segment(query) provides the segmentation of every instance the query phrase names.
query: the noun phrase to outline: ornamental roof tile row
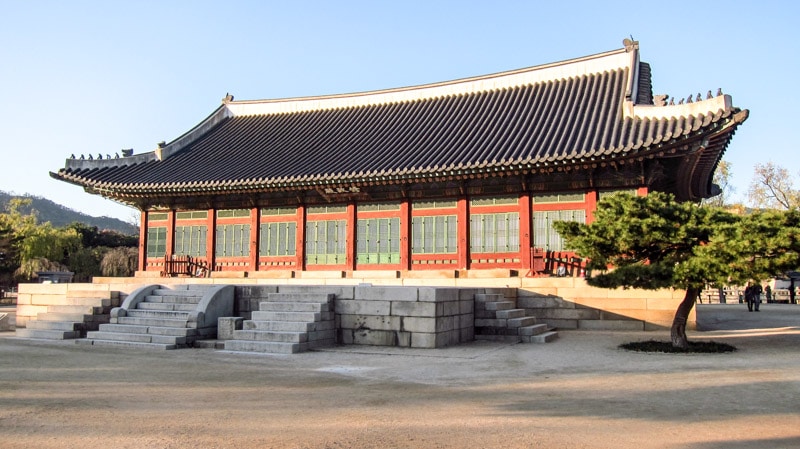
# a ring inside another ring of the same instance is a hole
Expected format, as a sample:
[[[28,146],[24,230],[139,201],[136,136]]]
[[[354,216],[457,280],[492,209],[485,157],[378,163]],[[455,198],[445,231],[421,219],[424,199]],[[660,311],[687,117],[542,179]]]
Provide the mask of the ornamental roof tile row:
[[[373,181],[404,182],[410,179],[495,173],[627,158],[725,132],[731,133],[747,115],[731,105],[726,94],[688,105],[654,106],[649,65],[638,61],[638,46],[550,65],[434,85],[359,94],[257,102],[235,102],[228,96],[218,110],[193,130],[153,152],[126,158],[89,161],[72,159],[52,177],[86,187],[90,191],[114,198],[152,193],[286,189]],[[703,175],[709,178],[730,139],[726,138]]]

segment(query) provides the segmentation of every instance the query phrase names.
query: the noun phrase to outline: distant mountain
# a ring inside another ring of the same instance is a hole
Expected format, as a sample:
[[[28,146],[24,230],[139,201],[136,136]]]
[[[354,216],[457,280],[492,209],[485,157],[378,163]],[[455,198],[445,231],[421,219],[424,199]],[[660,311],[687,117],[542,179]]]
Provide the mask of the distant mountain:
[[[31,209],[35,211],[40,223],[49,222],[56,227],[62,227],[74,222],[79,222],[87,225],[96,227],[100,230],[112,230],[127,235],[138,235],[138,228],[130,224],[118,219],[109,217],[93,217],[73,210],[47,199],[30,195],[12,195],[4,191],[0,191],[0,210],[4,212],[9,201],[13,198],[31,199],[31,207],[23,208],[22,213],[30,213]]]

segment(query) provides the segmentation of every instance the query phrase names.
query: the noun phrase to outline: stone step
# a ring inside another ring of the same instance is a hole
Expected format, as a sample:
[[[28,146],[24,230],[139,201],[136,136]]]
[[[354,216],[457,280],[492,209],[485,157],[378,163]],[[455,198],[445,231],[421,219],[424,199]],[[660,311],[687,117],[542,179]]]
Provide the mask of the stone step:
[[[277,312],[261,311],[256,311],[251,313],[251,319],[254,321],[283,321],[306,322],[310,322],[321,321],[322,319],[323,312]],[[330,312],[324,312],[327,314],[333,314]]]
[[[127,316],[130,317],[153,318],[166,319],[180,319],[187,320],[190,312],[178,311],[170,311],[152,310],[132,309],[127,311]]]
[[[475,302],[500,302],[505,300],[505,296],[502,294],[490,294],[480,293],[475,295]]]
[[[496,317],[499,319],[505,319],[522,318],[526,316],[526,311],[523,309],[509,309],[505,310],[498,310],[496,313]]]
[[[555,331],[549,331],[537,335],[529,336],[521,336],[523,342],[534,343],[547,343],[552,341],[558,338],[558,333]]]
[[[119,298],[113,299],[104,298],[86,297],[76,297],[74,298],[68,297],[64,299],[65,305],[84,305],[102,307],[115,307],[119,305]]]
[[[272,302],[305,302],[328,303],[333,303],[335,296],[334,294],[304,293],[270,293],[261,301]]]
[[[110,317],[106,314],[100,315],[96,315],[76,313],[52,313],[49,312],[45,313],[41,313],[37,314],[37,320],[46,321],[62,321],[103,323],[108,322]]]
[[[149,310],[172,311],[182,311],[189,312],[193,311],[197,308],[196,304],[169,303],[149,302],[141,302],[136,306],[136,310]]]
[[[187,343],[187,337],[177,336],[154,335],[150,334],[134,333],[105,332],[101,331],[91,331],[87,333],[87,339],[98,340],[103,340],[124,341],[142,343],[154,343],[181,346],[185,346]]]
[[[330,311],[330,304],[326,303],[304,302],[270,302],[266,301],[259,303],[259,311],[288,312],[317,312]]]
[[[101,324],[98,329],[103,332],[132,333],[136,333],[167,336],[188,337],[194,337],[198,334],[196,329],[182,327],[165,327],[140,325],[118,324]]]
[[[89,305],[51,305],[47,307],[47,313],[52,313],[85,314],[92,315],[97,314],[110,313],[110,308],[106,307]]]
[[[83,290],[68,290],[66,294],[66,298],[91,298],[114,299],[119,299],[120,295],[120,291],[105,291]]]
[[[301,352],[307,349],[308,345],[304,343],[286,343],[278,342],[256,341],[234,340],[227,340],[225,343],[225,351],[251,352],[281,354],[292,354]]]
[[[26,328],[29,329],[55,330],[64,331],[79,331],[84,324],[70,321],[47,321],[31,320],[26,323]]]
[[[319,330],[333,329],[334,325],[333,321],[309,322],[272,321],[261,321],[245,320],[243,323],[243,330],[271,331],[286,332],[307,332]]]
[[[82,345],[113,347],[118,347],[130,349],[162,350],[168,350],[177,349],[178,345],[158,343],[148,343],[112,340],[86,339],[80,339],[75,341]]]
[[[517,343],[522,341],[521,337],[517,335],[475,335],[474,339],[478,341],[493,341],[513,343]]]
[[[25,338],[56,340],[76,339],[81,338],[81,332],[79,331],[58,330],[40,329],[18,328],[15,332],[16,337]]]
[[[517,328],[534,325],[537,321],[535,317],[522,317],[520,318],[509,318],[507,321],[507,326],[510,328]]]
[[[153,303],[163,303],[186,304],[199,304],[203,296],[184,296],[162,295],[149,295],[144,298],[144,302]]]
[[[550,330],[549,326],[546,324],[536,324],[534,325],[519,327],[518,330],[520,336],[530,336],[539,335],[546,332]]]
[[[498,311],[514,309],[515,305],[514,301],[499,301],[495,302],[485,302],[484,304],[485,310]]]
[[[187,291],[204,292],[216,286],[215,285],[209,284],[177,284],[173,285],[171,289],[165,289],[168,291]]]
[[[163,296],[186,297],[203,297],[207,289],[198,289],[194,288],[190,289],[181,289],[177,288],[171,289],[156,289],[150,294],[157,296]]]
[[[304,332],[291,332],[269,331],[243,330],[235,330],[233,333],[233,340],[258,341],[278,342],[289,343],[302,343],[308,341],[308,334]]]
[[[176,328],[187,327],[187,319],[170,319],[146,317],[132,317],[128,316],[126,317],[121,317],[117,318],[117,324],[148,326],[165,327]]]

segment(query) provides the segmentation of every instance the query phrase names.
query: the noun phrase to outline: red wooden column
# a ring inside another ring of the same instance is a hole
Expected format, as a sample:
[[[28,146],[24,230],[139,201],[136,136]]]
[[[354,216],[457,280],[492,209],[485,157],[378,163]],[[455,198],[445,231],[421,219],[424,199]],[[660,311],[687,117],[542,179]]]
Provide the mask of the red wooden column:
[[[346,269],[352,272],[355,268],[355,261],[356,239],[357,235],[356,230],[357,226],[356,215],[356,204],[351,202],[347,204],[346,215]]]
[[[306,268],[305,263],[305,235],[307,215],[306,213],[307,207],[302,204],[297,207],[296,220],[297,224],[296,233],[296,243],[295,254],[296,258],[295,265],[297,271],[305,271]]]
[[[145,271],[147,260],[146,262],[147,254],[146,250],[147,246],[147,237],[148,233],[147,222],[147,211],[141,211],[140,216],[140,234],[138,250],[138,254],[137,271]]]
[[[401,270],[412,270],[412,260],[411,253],[412,247],[411,240],[411,227],[412,223],[411,206],[410,200],[405,199],[400,202],[400,260]]]
[[[586,211],[586,224],[591,224],[594,219],[594,212],[596,211],[599,194],[598,190],[591,190],[586,193],[585,205]]]
[[[531,253],[532,241],[531,198],[529,193],[525,192],[520,195],[518,204],[519,212],[519,219],[520,257],[522,268],[527,269],[532,267]]]
[[[252,271],[259,271],[259,250],[260,228],[260,219],[259,208],[252,208],[250,212],[250,230],[249,255],[248,268]]]
[[[166,241],[166,250],[165,248],[166,257],[168,258],[173,255],[174,249],[174,239],[176,219],[176,214],[175,210],[171,209],[167,212],[168,217],[167,218]]]
[[[461,196],[457,202],[457,222],[458,244],[458,269],[469,269],[469,262],[470,258],[469,247],[470,242],[469,229],[469,204],[467,196]]]
[[[208,209],[207,214],[207,222],[206,251],[206,256],[208,265],[210,271],[214,271],[215,263],[216,225],[216,213],[215,209]]]

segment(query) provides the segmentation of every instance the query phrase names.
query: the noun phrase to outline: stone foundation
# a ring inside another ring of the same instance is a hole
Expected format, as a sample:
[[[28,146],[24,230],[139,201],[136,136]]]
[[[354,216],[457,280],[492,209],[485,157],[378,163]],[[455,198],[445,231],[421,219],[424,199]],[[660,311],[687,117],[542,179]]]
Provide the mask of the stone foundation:
[[[450,271],[414,272],[389,271],[381,272],[359,271],[352,272],[332,271],[304,272],[302,277],[264,277],[247,273],[234,277],[190,278],[160,278],[144,272],[130,278],[96,278],[92,284],[20,284],[19,289],[16,323],[18,327],[24,327],[27,320],[46,310],[46,306],[61,303],[69,291],[119,292],[121,300],[136,288],[150,284],[231,284],[236,286],[234,314],[248,320],[260,301],[267,292],[296,292],[314,288],[335,295],[337,335],[340,343],[434,348],[470,341],[474,338],[474,315],[473,302],[475,293],[501,293],[540,322],[561,329],[592,330],[652,330],[669,328],[678,305],[686,292],[679,290],[600,289],[588,286],[582,278],[538,278],[510,277],[509,270],[487,270],[480,273]],[[693,310],[686,327],[695,328],[695,315]]]

